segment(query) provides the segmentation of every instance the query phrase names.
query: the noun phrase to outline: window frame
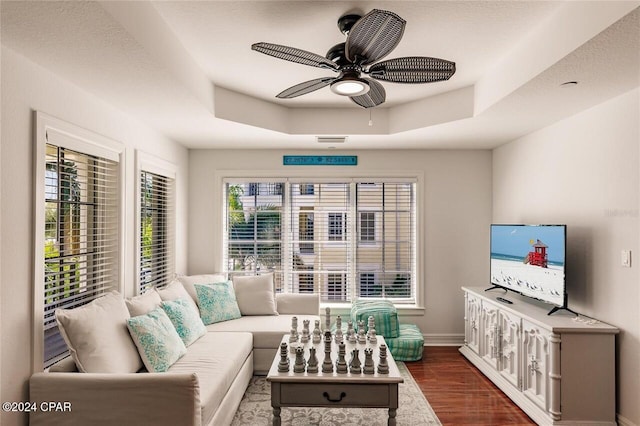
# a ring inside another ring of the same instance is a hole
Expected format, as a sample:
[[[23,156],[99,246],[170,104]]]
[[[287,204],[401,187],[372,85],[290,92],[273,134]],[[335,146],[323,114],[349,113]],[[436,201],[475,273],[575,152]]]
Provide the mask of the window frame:
[[[173,212],[170,213],[172,219],[168,225],[172,227],[171,233],[174,239],[170,243],[169,249],[171,252],[169,256],[173,265],[173,275],[175,275],[176,255],[176,202],[177,196],[176,192],[177,186],[176,187],[177,166],[173,163],[161,159],[143,151],[137,149],[136,154],[136,165],[135,169],[136,183],[136,190],[135,194],[136,206],[135,235],[136,235],[135,258],[135,294],[141,294],[140,266],[141,264],[141,217],[142,213],[141,208],[141,198],[142,194],[141,183],[141,172],[147,172],[164,177],[173,181]],[[170,278],[167,283],[171,281]]]
[[[46,146],[50,144],[84,154],[108,159],[118,162],[117,205],[118,216],[117,223],[118,254],[116,256],[118,263],[117,271],[115,271],[117,287],[113,289],[123,293],[125,256],[124,243],[125,239],[123,222],[125,217],[125,149],[122,143],[38,111],[34,113],[35,126],[34,151],[34,181],[33,185],[34,203],[34,214],[33,221],[34,243],[33,264],[34,280],[33,315],[33,340],[32,367],[33,371],[44,371],[44,315],[45,301],[43,296],[45,288],[45,265],[43,259],[45,243],[45,212]]]
[[[330,171],[328,167],[322,170],[333,177],[328,178],[326,173],[319,175],[317,170],[286,169],[263,169],[247,170],[241,169],[217,170],[213,173],[215,185],[214,199],[220,207],[214,213],[220,231],[218,243],[220,250],[220,258],[217,262],[223,267],[227,249],[225,239],[227,230],[225,220],[226,200],[225,187],[226,183],[279,181],[302,184],[310,182],[331,184],[338,180],[353,183],[369,183],[375,180],[393,183],[414,183],[417,187],[414,195],[415,209],[414,223],[415,231],[415,260],[412,273],[415,278],[414,291],[414,304],[406,304],[398,305],[398,309],[415,314],[424,313],[424,288],[425,266],[423,258],[425,239],[425,213],[424,204],[425,172],[421,170],[354,170],[349,168],[331,167]],[[345,307],[344,303],[328,303],[321,301],[321,306],[339,310]],[[283,245],[282,257],[292,256],[287,243]],[[286,229],[290,226],[287,214],[283,214],[282,227]],[[357,220],[352,220],[348,225],[352,232],[356,232]],[[282,273],[286,276],[292,273],[285,263]],[[289,292],[288,285],[282,283],[282,292]],[[284,191],[285,202],[288,202],[288,191]],[[354,272],[348,272],[352,279],[356,279]],[[349,214],[356,215],[355,208]],[[375,186],[371,184],[371,189],[375,191]]]

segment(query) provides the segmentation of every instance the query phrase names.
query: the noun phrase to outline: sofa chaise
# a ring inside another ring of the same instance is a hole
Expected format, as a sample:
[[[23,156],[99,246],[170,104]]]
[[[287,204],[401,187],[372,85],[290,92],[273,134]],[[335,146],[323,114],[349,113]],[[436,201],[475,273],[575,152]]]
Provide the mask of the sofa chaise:
[[[34,412],[30,414],[30,426],[53,425],[90,425],[217,426],[230,424],[253,374],[263,375],[268,372],[283,335],[290,331],[292,316],[298,316],[300,326],[303,320],[308,319],[312,325],[319,319],[319,297],[311,294],[277,294],[271,297],[276,311],[268,315],[258,315],[265,307],[259,307],[249,315],[256,306],[245,305],[243,315],[238,318],[207,325],[205,333],[187,347],[186,353],[164,372],[148,372],[144,369],[133,373],[80,373],[74,358],[68,357],[52,366],[48,371],[32,375],[30,382],[30,400],[40,403],[44,401],[69,402],[71,410],[64,412]],[[206,276],[180,278],[189,296],[195,295],[193,283],[207,281]],[[242,311],[242,300],[255,304],[261,296],[253,290],[249,298],[237,297]],[[127,303],[133,318],[132,306]],[[236,288],[239,297],[242,293]]]

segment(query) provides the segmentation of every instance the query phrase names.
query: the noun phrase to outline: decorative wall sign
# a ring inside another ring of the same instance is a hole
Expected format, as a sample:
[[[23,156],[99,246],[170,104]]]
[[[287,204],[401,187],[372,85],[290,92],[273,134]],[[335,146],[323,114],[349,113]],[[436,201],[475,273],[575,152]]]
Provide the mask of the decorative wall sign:
[[[345,155],[283,155],[283,165],[301,165],[306,166],[310,165],[341,166],[357,166],[357,156]]]

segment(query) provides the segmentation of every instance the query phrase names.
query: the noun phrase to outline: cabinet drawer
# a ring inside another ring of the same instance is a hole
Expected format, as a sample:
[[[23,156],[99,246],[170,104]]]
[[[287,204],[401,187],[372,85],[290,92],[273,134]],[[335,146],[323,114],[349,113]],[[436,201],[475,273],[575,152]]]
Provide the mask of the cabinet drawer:
[[[370,407],[388,407],[390,403],[391,387],[397,389],[397,384],[373,384],[369,385],[357,384],[326,384],[320,383],[314,384],[282,383],[280,387],[280,403],[285,406],[289,405],[310,406],[343,406],[347,407],[351,406]]]

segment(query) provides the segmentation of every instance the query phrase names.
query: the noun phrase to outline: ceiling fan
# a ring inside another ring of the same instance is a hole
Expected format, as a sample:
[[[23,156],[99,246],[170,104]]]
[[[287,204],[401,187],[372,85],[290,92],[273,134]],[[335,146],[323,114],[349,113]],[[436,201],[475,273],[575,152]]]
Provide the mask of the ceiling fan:
[[[324,57],[314,53],[292,47],[263,42],[252,44],[251,49],[281,59],[315,67],[328,69],[337,73],[338,77],[323,77],[297,84],[279,93],[276,98],[289,99],[313,92],[327,86],[336,94],[350,97],[353,102],[365,108],[375,107],[385,102],[386,94],[383,86],[377,80],[399,83],[427,83],[448,80],[456,71],[455,63],[443,59],[417,56],[396,58],[380,62],[376,62],[388,55],[399,43],[403,35],[406,21],[393,12],[375,9],[365,15],[348,14],[338,18],[338,26],[341,32],[347,36],[346,41],[333,46]]]

